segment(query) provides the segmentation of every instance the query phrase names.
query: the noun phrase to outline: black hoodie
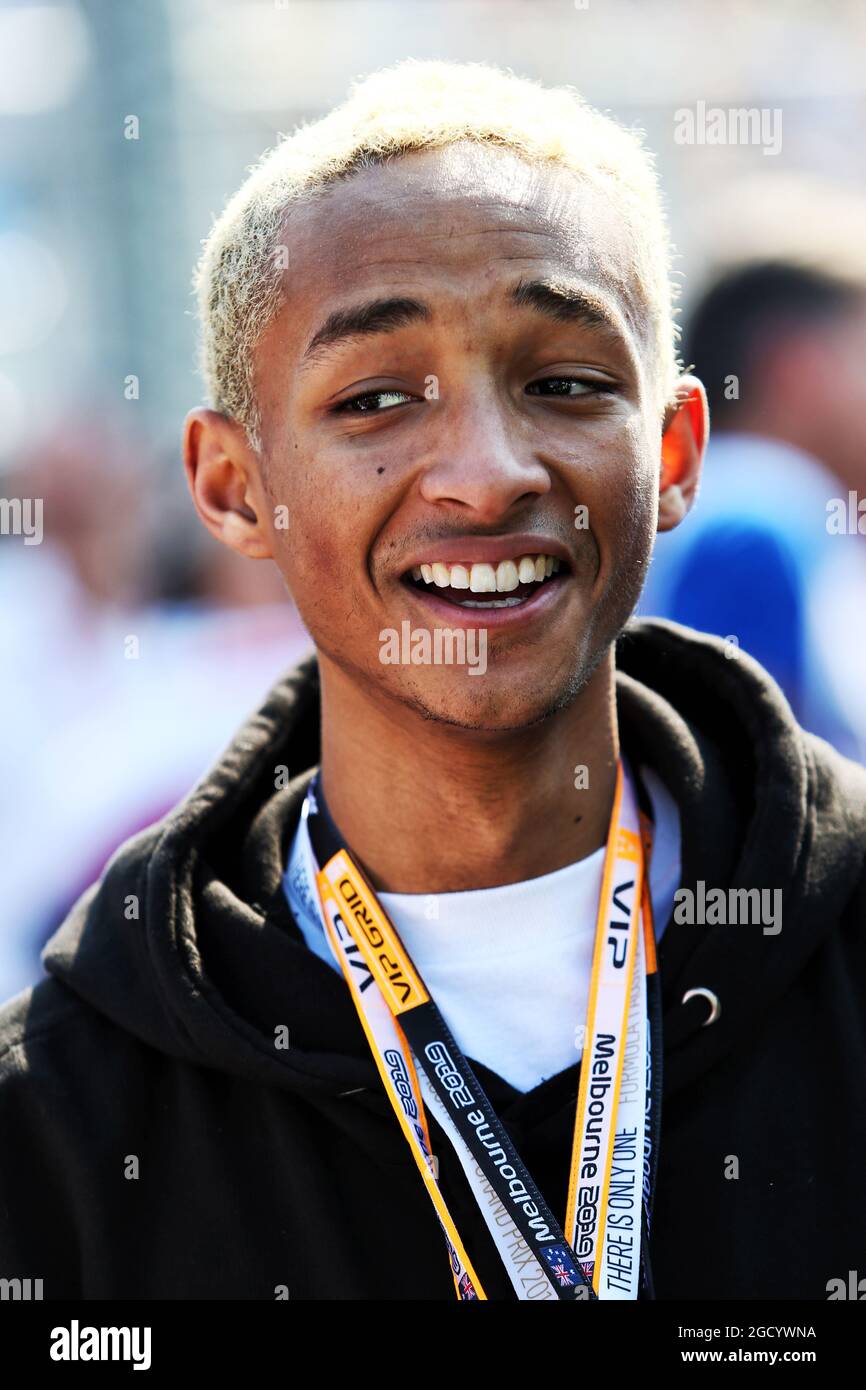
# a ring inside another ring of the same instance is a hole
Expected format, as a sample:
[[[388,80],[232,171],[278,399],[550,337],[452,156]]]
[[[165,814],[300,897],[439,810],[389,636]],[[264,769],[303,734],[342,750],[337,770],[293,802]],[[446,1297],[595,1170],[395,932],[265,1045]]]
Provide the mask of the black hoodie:
[[[0,1278],[42,1278],[45,1298],[455,1299],[441,1230],[382,1087],[343,978],[307,949],[285,903],[281,879],[305,789],[319,755],[319,690],[312,658],[277,684],[216,766],[171,815],[125,844],[48,944],[43,957],[49,976],[0,1010]],[[682,833],[682,886],[782,889],[782,931],[772,936],[759,925],[694,926],[668,922],[660,948],[664,1035],[662,1134],[651,1246],[656,1297],[826,1299],[828,1281],[866,1273],[866,938],[866,772],[797,727],[777,685],[745,654],[730,660],[721,642],[666,622],[632,622],[617,647],[617,701],[624,752],[656,770],[678,804]],[[579,1063],[523,1095],[479,1063],[476,1072],[552,1209],[563,1219]],[[455,1158],[431,1118],[433,1145],[452,1212],[490,1298],[514,1298]],[[693,987],[712,990],[722,1011],[708,1027],[706,997],[682,998]],[[275,792],[281,764],[295,780]],[[275,1045],[287,1026],[290,1047]]]

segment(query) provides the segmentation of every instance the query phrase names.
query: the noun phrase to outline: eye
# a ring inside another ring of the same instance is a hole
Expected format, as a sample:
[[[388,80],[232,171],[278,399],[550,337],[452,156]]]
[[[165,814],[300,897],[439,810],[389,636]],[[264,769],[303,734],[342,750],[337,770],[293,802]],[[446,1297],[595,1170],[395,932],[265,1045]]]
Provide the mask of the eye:
[[[570,399],[582,398],[595,395],[613,393],[616,389],[613,383],[594,378],[584,378],[564,376],[552,376],[529,383],[526,388],[527,393]]]
[[[334,409],[333,413],[379,413],[416,399],[405,392],[393,389],[383,389],[365,392],[339,403]]]

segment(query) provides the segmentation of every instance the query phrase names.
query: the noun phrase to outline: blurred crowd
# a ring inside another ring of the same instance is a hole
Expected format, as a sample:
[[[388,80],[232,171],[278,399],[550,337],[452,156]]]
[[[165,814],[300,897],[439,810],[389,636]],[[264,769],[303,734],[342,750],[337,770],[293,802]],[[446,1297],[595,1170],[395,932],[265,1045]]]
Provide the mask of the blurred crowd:
[[[3,672],[0,753],[0,841],[3,847],[3,933],[0,937],[0,988],[4,998],[39,976],[38,951],[80,893],[99,875],[109,854],[127,837],[158,818],[190,790],[276,677],[307,650],[309,643],[274,565],[245,561],[210,538],[165,479],[159,463],[124,429],[107,425],[105,413],[70,423],[60,434],[40,440],[3,481],[3,493],[42,501],[42,543],[27,546],[19,536],[0,537],[0,660]]]

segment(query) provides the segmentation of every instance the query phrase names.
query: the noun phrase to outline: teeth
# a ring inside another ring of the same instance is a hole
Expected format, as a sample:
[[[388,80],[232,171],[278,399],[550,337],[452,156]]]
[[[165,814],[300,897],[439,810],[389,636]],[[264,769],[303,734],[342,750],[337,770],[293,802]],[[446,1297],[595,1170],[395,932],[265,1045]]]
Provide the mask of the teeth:
[[[474,592],[497,592],[497,579],[496,572],[491,564],[484,563],[476,563],[471,566],[470,577],[470,589]]]
[[[510,592],[518,587],[519,581],[517,565],[511,559],[499,563],[496,570],[496,590],[501,593]]]
[[[558,558],[542,555],[525,555],[499,562],[496,566],[488,563],[460,564],[447,564],[443,562],[424,563],[411,567],[412,578],[437,587],[469,590],[474,593],[510,593],[521,584],[543,581],[560,570],[562,564]],[[511,606],[523,599],[504,600],[495,606]],[[490,606],[487,604],[474,604],[466,599],[466,606]]]
[[[460,606],[464,608],[481,609],[492,609],[505,608],[514,606],[518,606],[525,600],[515,597],[498,600],[481,601],[461,600]]]
[[[530,557],[525,556],[520,559],[518,567],[518,578],[520,583],[533,582],[535,579],[535,567],[534,560]]]

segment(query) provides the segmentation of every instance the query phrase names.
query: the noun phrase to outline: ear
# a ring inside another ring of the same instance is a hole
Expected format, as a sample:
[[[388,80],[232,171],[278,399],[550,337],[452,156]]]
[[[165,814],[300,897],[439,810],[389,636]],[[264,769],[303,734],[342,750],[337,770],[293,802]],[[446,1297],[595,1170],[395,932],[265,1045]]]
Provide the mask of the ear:
[[[259,459],[249,442],[242,426],[217,411],[206,409],[197,409],[190,412],[185,422],[183,452],[186,476],[196,510],[203,524],[221,542],[248,558],[268,558],[272,555],[269,534],[264,522],[267,512],[267,504],[261,482]]]
[[[705,391],[701,382],[695,376],[683,375],[676,384],[673,399],[665,414],[661,444],[658,532],[671,530],[681,522],[693,504],[697,491],[709,429],[709,415]]]

